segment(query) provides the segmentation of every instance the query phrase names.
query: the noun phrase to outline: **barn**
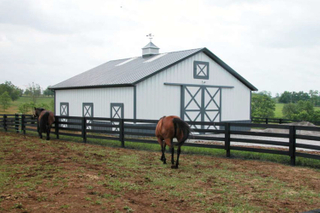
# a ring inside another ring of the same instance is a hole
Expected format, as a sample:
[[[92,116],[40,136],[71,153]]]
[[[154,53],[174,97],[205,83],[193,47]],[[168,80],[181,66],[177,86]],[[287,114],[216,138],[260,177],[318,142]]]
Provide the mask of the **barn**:
[[[251,92],[258,90],[249,82],[214,54],[206,48],[201,48],[163,53],[159,53],[159,48],[150,41],[142,50],[142,56],[113,60],[107,62],[55,85],[51,87],[55,93],[55,114],[63,116],[73,116],[138,119],[158,119],[164,115],[178,115],[186,121],[235,122],[251,122]]]

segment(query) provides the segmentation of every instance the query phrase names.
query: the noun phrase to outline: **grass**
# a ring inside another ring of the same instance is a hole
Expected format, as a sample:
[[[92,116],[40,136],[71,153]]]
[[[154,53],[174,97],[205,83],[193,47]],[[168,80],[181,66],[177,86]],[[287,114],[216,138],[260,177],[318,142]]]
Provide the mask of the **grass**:
[[[13,102],[11,102],[11,106],[6,110],[4,111],[1,107],[0,110],[0,114],[11,114],[20,113],[19,110],[19,106],[25,103],[29,103],[33,101],[32,100],[31,97],[27,96],[22,96],[17,100]],[[50,105],[50,103],[55,99],[52,97],[39,97],[37,100],[36,104],[45,104]],[[30,111],[29,114],[32,114],[32,111]]]
[[[282,110],[284,105],[286,105],[281,103],[276,103],[275,112],[275,118],[283,118]]]
[[[272,154],[256,152],[242,151],[231,150],[231,158],[237,159],[256,160],[268,162],[280,163],[281,164],[290,165],[290,157],[287,155]],[[223,149],[209,148],[182,146],[182,154],[211,156],[225,158],[227,152]],[[155,152],[159,152],[160,147],[155,138],[153,143],[135,142],[125,141],[125,148],[129,149],[138,150],[150,151]],[[121,142],[118,140],[99,139],[89,138],[86,144],[99,145],[103,146],[121,148]],[[320,161],[316,159],[305,158],[301,157],[296,157],[296,166],[303,166],[313,168],[320,169]],[[63,140],[71,141],[82,144],[82,140],[81,136],[79,137],[60,135],[59,138]],[[125,162],[129,165],[137,166],[134,159],[129,160],[125,159],[127,157],[123,157]],[[167,146],[167,162],[171,162],[168,156],[170,156],[170,152]],[[112,153],[114,152],[108,154],[116,157],[119,153]],[[30,132],[27,134],[36,135],[36,132]],[[99,156],[105,157],[102,153],[98,153]],[[90,155],[90,153],[84,151],[85,155]],[[52,133],[51,139],[55,137]],[[102,162],[97,162],[98,165]]]

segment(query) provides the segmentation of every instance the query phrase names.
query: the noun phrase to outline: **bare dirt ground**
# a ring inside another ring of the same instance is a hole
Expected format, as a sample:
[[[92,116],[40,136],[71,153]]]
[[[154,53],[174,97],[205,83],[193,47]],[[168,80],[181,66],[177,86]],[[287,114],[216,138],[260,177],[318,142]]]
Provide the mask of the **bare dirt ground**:
[[[207,156],[182,154],[180,160],[181,165],[178,170],[170,169],[170,165],[164,165],[159,161],[160,153],[119,148],[112,148],[57,140],[45,141],[32,136],[24,136],[20,134],[0,132],[0,212],[127,212],[302,212],[315,209],[320,209],[320,171],[309,168],[294,167],[268,162],[234,159],[218,158]]]

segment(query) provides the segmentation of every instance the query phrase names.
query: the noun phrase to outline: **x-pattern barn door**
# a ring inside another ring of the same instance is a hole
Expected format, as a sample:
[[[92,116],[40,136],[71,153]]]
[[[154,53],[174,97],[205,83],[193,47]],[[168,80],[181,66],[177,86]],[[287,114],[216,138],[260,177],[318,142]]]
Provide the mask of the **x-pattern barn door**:
[[[83,117],[93,117],[93,103],[83,103]],[[87,120],[87,124],[90,124],[92,123],[92,120],[88,119]],[[92,129],[91,125],[88,125],[87,128],[88,129]]]
[[[124,106],[123,103],[111,103],[111,118],[122,119],[124,115],[124,111],[123,106]],[[117,127],[111,129],[114,131],[119,131],[121,130]],[[112,125],[119,125],[119,122],[112,122]]]
[[[182,86],[182,118],[187,121],[210,122],[219,122],[221,114],[221,88],[210,87],[202,86]],[[211,125],[192,125],[193,128],[210,129],[217,129],[213,124]]]

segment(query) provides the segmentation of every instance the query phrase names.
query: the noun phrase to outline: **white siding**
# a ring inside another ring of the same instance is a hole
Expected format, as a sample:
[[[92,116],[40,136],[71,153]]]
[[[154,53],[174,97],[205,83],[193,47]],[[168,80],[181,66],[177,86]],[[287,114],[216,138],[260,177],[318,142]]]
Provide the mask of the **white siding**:
[[[81,89],[60,90],[56,90],[56,115],[60,115],[60,103],[65,102],[69,103],[69,116],[82,116],[82,103],[94,103],[94,117],[110,117],[110,103],[124,103],[124,118],[133,118],[133,103],[134,91],[133,87],[115,87],[113,88],[103,88]]]
[[[196,84],[222,86],[231,86],[234,88],[226,88],[222,89],[222,99],[221,104],[222,110],[221,121],[250,120],[250,98],[251,90],[205,54],[203,53],[199,53],[145,80],[137,85],[137,118],[146,119],[157,119],[164,115],[168,115],[172,114],[180,116],[180,87],[164,85],[164,83]],[[209,78],[204,84],[202,79],[193,79],[193,61],[202,61],[209,62]]]

